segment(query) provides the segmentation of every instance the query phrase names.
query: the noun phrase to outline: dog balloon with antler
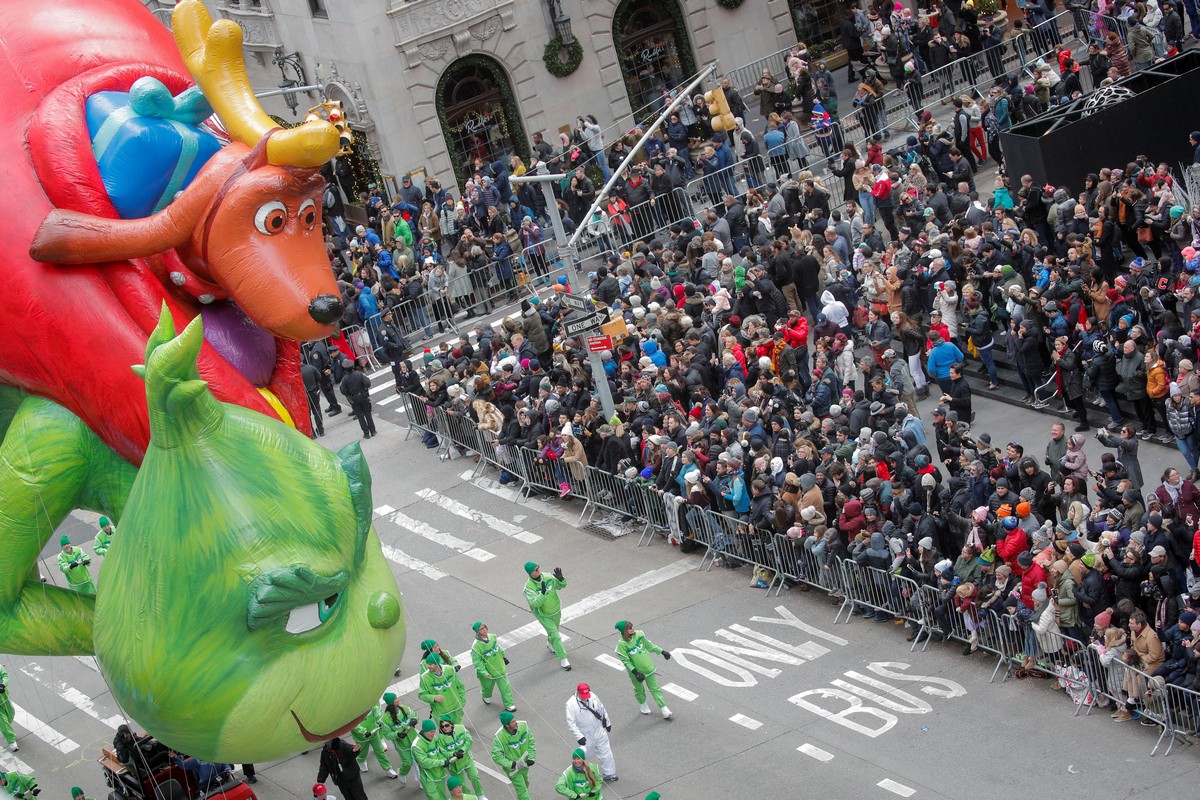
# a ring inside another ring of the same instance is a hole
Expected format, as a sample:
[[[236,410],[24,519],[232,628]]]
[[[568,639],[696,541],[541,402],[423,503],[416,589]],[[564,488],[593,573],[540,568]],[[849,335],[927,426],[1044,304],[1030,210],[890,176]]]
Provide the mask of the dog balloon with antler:
[[[279,130],[254,99],[243,65],[241,30],[228,19],[213,23],[199,0],[183,0],[175,8],[172,33],[135,0],[4,0],[0,5],[0,41],[9,58],[0,74],[0,96],[9,117],[0,129],[1,276],[0,321],[7,333],[0,364],[0,652],[46,655],[96,654],[109,686],[136,721],[169,744],[206,760],[233,762],[274,759],[350,728],[378,697],[403,652],[404,632],[397,588],[370,523],[370,476],[357,449],[336,456],[309,440],[306,400],[299,374],[299,342],[328,335],[343,309],[321,236],[321,168],[339,149],[337,128],[320,118],[288,130]],[[77,507],[103,513],[120,524],[99,575],[97,598],[39,582],[36,559],[58,525]],[[338,676],[338,692],[324,682],[322,675]]]

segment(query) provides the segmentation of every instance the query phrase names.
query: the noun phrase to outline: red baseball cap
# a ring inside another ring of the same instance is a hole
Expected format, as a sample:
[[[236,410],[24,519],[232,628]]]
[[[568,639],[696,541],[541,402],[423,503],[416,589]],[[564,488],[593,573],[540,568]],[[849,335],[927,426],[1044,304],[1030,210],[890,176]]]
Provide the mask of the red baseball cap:
[[[328,793],[325,785],[321,783],[315,783],[312,788],[312,792],[315,798]]]
[[[589,699],[591,695],[590,685],[586,683],[578,683],[577,690],[578,696],[582,699]]]

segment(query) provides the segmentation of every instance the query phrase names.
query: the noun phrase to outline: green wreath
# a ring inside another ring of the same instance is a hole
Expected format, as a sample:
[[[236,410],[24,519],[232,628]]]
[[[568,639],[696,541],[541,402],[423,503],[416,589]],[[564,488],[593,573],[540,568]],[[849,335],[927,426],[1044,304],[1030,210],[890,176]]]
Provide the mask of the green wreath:
[[[583,54],[583,47],[577,39],[573,39],[569,44],[563,42],[561,38],[555,37],[548,42],[544,49],[543,60],[548,71],[553,75],[560,78],[568,76],[577,70],[582,62]],[[562,56],[565,49],[565,58]]]
[[[744,0],[717,0],[718,5],[730,10],[738,9],[743,4]]]

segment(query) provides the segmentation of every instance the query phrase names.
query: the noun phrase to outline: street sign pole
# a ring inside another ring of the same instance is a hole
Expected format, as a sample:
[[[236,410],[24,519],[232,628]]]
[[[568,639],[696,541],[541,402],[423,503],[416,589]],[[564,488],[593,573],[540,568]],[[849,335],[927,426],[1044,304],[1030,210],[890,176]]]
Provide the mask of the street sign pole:
[[[539,183],[544,196],[548,213],[551,220],[559,255],[568,274],[568,281],[573,290],[581,294],[585,293],[588,282],[585,276],[581,275],[574,242],[569,242],[562,224],[561,216],[552,187],[552,182],[561,180],[566,176],[561,174],[551,175],[544,163],[539,163],[533,175],[510,177],[510,183],[517,185],[524,183]],[[600,352],[589,352],[588,358],[594,382],[599,395],[606,421],[615,415],[615,406]]]

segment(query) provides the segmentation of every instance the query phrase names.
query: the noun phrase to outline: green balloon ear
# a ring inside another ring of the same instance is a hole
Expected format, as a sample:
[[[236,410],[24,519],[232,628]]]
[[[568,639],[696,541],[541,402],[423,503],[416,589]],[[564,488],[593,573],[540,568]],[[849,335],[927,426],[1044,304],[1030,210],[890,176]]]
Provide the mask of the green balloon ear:
[[[360,564],[365,554],[365,548],[371,525],[373,512],[371,502],[371,475],[359,442],[355,440],[338,451],[337,455],[343,471],[347,475],[356,522],[356,539],[354,557],[355,566]]]
[[[203,340],[202,318],[197,315],[177,337],[174,322],[168,307],[164,301],[158,323],[148,339],[145,365],[135,365],[132,370],[145,379],[152,440],[159,447],[173,447],[195,438],[198,433],[214,423],[221,413],[221,406],[208,389],[208,383],[200,379],[197,360]]]

